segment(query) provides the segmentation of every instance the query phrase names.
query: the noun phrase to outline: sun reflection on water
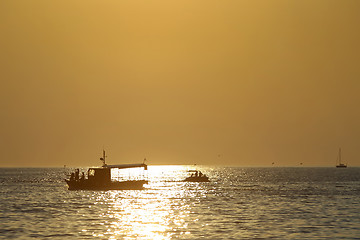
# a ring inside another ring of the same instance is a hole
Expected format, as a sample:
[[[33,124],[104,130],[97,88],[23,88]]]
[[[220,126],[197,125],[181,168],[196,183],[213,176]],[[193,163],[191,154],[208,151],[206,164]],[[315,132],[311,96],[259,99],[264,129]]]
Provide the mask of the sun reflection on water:
[[[201,197],[201,192],[192,188],[186,187],[186,183],[178,181],[185,177],[187,169],[182,166],[156,166],[150,168],[149,182],[145,190],[135,191],[111,191],[103,192],[97,196],[94,204],[100,203],[106,207],[106,210],[101,213],[99,217],[104,220],[104,225],[107,225],[107,230],[104,234],[110,239],[127,239],[131,238],[142,239],[169,239],[175,235],[183,235],[185,239],[186,234],[190,234],[187,230],[189,222],[188,219],[191,212],[191,206],[197,198]],[[95,233],[93,236],[102,237]]]

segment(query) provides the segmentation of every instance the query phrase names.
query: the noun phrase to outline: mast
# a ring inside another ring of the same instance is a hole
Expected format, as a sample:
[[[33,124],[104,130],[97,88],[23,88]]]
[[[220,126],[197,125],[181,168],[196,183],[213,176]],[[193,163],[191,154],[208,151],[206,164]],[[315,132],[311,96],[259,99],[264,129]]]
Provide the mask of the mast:
[[[339,148],[339,165],[341,165],[341,148]]]
[[[99,159],[103,162],[103,167],[107,166],[106,165],[106,161],[105,163],[106,159],[105,151],[103,148],[103,157]]]

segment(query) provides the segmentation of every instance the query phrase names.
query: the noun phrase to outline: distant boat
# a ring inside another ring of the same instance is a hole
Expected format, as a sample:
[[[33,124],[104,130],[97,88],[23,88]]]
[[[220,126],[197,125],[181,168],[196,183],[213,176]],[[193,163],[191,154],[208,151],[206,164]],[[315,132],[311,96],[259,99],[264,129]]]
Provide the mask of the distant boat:
[[[204,174],[201,173],[201,171],[195,170],[190,170],[187,172],[191,172],[191,175],[188,177],[184,179],[184,181],[189,182],[209,182],[209,178]]]
[[[339,148],[339,150],[338,159],[336,164],[336,168],[347,168],[347,164],[341,163],[341,148]]]
[[[146,180],[137,180],[115,181],[111,180],[111,169],[114,168],[120,169],[135,168],[143,168],[147,171],[147,166],[145,163],[135,164],[111,165],[107,165],[105,162],[106,155],[104,150],[103,152],[103,157],[99,159],[103,162],[103,167],[89,168],[87,172],[86,177],[84,171],[80,177],[79,169],[76,169],[74,173],[72,173],[70,179],[65,179],[65,180],[69,187],[68,190],[104,190],[102,191],[111,190],[139,190],[143,189],[143,185],[149,182]]]

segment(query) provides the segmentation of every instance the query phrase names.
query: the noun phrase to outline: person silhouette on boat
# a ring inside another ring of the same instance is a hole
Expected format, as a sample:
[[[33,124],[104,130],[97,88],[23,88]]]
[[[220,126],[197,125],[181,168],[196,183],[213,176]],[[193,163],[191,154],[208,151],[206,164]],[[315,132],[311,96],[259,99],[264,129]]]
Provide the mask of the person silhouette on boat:
[[[80,181],[84,181],[85,179],[85,173],[83,171],[80,179]]]
[[[78,181],[79,179],[79,169],[76,169],[75,172],[75,181]]]

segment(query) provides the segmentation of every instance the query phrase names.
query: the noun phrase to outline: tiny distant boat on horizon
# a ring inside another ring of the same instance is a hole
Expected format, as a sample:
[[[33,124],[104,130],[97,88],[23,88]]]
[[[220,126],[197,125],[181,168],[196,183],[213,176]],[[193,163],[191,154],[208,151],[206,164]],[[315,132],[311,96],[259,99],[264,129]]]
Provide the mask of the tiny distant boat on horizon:
[[[336,168],[347,168],[347,164],[341,163],[341,148],[339,148],[339,150],[338,159],[336,164]]]
[[[192,173],[191,174],[191,175],[183,180],[186,182],[210,182],[208,177],[200,171],[196,170],[189,170],[188,172]]]
[[[64,179],[68,185],[68,190],[105,190],[103,191],[112,190],[140,190],[144,188],[143,185],[148,183],[148,181],[144,179],[140,180],[112,181],[111,176],[111,169],[115,168],[119,169],[136,168],[144,168],[144,170],[147,170],[147,166],[145,162],[140,164],[133,164],[111,165],[107,165],[105,162],[106,155],[105,154],[105,150],[103,150],[103,157],[99,159],[104,162],[103,163],[102,167],[89,168],[87,172],[87,178],[85,177],[85,173],[83,172],[81,178],[80,175],[79,169],[76,169],[74,173],[71,173],[70,179]]]

